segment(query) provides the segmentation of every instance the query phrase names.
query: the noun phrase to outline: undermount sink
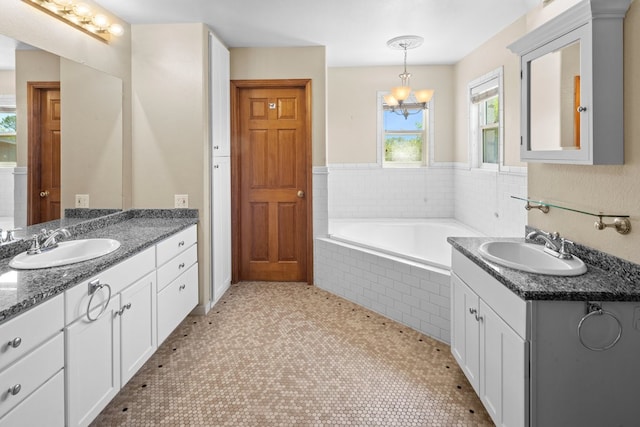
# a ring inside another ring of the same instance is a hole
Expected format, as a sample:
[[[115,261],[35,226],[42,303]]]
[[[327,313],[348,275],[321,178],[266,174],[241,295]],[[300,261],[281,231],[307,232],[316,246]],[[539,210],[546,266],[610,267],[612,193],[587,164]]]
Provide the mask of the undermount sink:
[[[575,276],[583,274],[588,270],[584,262],[575,256],[569,259],[561,259],[544,252],[544,246],[530,243],[501,241],[484,242],[478,249],[481,256],[487,260],[507,267],[523,271],[546,275],[569,276]]]
[[[38,254],[28,254],[25,252],[16,256],[10,261],[9,266],[15,269],[37,269],[61,266],[85,261],[106,255],[116,250],[120,247],[120,242],[112,239],[85,239],[60,242],[57,247]]]

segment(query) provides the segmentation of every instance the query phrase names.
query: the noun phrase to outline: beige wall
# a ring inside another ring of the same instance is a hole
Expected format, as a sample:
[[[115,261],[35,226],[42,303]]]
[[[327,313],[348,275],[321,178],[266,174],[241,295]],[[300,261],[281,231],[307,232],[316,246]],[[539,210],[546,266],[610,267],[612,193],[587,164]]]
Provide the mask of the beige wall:
[[[231,72],[231,80],[276,79],[312,79],[312,140],[313,150],[312,154],[314,166],[324,166],[326,162],[326,79],[327,73],[325,47],[321,46],[314,47],[276,48],[236,48],[230,49]]]
[[[61,202],[62,209],[75,207],[75,194],[89,194],[91,208],[120,208],[122,204],[122,89],[122,80],[73,61],[60,59],[60,79],[62,103],[62,132],[63,137],[61,148]]]
[[[123,82],[123,155],[122,164],[123,200],[121,204],[125,207],[130,207],[131,203],[131,91],[131,40],[130,27],[126,22],[120,21],[111,16],[112,20],[119,22],[125,29],[124,35],[113,39],[109,44],[105,43],[83,33],[30,6],[21,0],[2,0],[0,19],[0,30],[2,34],[64,58],[78,62],[120,78]],[[26,157],[18,154],[24,164]],[[89,1],[95,9],[100,10],[97,6]],[[109,11],[101,11],[110,17]]]
[[[503,66],[504,126],[504,153],[505,165],[512,166],[526,166],[519,161],[520,127],[520,66],[518,56],[512,53],[506,46],[523,35],[526,28],[526,21],[524,16],[506,28],[456,64],[455,69],[455,115],[456,119],[455,128],[454,161],[464,163],[468,163],[469,125],[468,85],[472,81],[498,68]]]
[[[328,96],[327,100],[328,110],[328,163],[375,163],[377,155],[377,91],[388,91],[399,84],[400,80],[397,76],[402,70],[402,64],[397,66],[381,67],[341,67],[328,69]],[[412,73],[411,86],[416,89],[434,89],[434,126],[435,160],[439,162],[452,162],[453,104],[453,67],[445,65],[440,66],[408,66],[408,71]]]
[[[207,304],[210,298],[210,219],[209,215],[210,193],[209,179],[208,114],[208,29],[202,24],[166,24],[160,25],[132,25],[133,128],[132,173],[133,208],[174,208],[174,194],[189,194],[189,208],[199,209],[200,221],[198,228],[198,257],[200,261],[200,304]]]
[[[640,3],[636,0],[631,5],[624,22],[624,111],[625,163],[621,166],[578,166],[543,164],[529,164],[529,196],[560,201],[601,212],[631,215],[632,231],[627,235],[621,235],[610,229],[599,231],[594,229],[593,224],[596,218],[552,208],[547,215],[532,211],[528,215],[529,224],[547,230],[557,230],[566,237],[640,264],[640,180],[640,99],[640,82],[637,78],[640,72]]]

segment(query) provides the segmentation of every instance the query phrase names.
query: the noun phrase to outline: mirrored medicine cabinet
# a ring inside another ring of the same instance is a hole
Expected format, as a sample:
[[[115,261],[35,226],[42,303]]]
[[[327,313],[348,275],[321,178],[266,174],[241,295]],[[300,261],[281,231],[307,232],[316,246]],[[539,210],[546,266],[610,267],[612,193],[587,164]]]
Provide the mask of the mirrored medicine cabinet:
[[[521,161],[574,164],[624,164],[623,103],[623,20],[632,0],[584,0],[546,23],[538,27],[507,47],[520,56],[521,75]]]

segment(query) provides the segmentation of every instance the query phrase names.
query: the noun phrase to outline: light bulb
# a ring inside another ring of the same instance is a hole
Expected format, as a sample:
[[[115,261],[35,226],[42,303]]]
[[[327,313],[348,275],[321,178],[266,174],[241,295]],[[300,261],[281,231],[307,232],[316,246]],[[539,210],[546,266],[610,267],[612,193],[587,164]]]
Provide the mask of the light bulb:
[[[87,4],[83,3],[79,3],[75,5],[73,9],[75,14],[79,17],[84,19],[89,18],[92,14],[90,7]]]
[[[122,25],[115,23],[108,28],[109,33],[115,36],[120,36],[124,33],[124,29]]]
[[[393,107],[399,105],[398,101],[392,96],[394,95],[384,95],[383,97],[385,101],[385,102],[388,106]]]
[[[392,88],[392,94],[395,99],[400,102],[400,101],[404,101],[408,98],[411,91],[411,88],[408,86],[400,86]]]
[[[105,15],[101,14],[96,14],[93,18],[92,20],[95,25],[96,26],[101,29],[105,29],[105,28],[109,27],[109,23],[108,19]]]
[[[415,92],[415,96],[418,102],[422,103],[426,103],[430,101],[434,93],[434,90],[428,89],[424,89],[426,90],[420,90]]]

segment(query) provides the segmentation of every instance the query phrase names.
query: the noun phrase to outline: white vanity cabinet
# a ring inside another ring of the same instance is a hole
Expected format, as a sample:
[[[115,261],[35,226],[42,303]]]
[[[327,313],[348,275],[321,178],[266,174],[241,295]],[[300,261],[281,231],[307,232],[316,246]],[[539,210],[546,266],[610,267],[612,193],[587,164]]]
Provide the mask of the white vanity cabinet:
[[[495,423],[501,426],[519,426],[528,425],[528,345],[526,339],[526,302],[515,295],[460,253],[454,250],[453,255],[451,282],[451,303],[452,309],[451,324],[451,351],[457,361]]]
[[[62,380],[64,369],[64,338],[62,330],[64,326],[63,307],[63,295],[59,295],[0,325],[0,338],[2,343],[0,347],[0,383],[4,388],[0,393],[0,426],[33,426],[37,425],[64,426],[64,384]]]
[[[196,226],[192,226],[161,242],[157,246],[158,284],[157,307],[157,341],[159,346],[198,303],[198,274],[197,251],[197,233]]]
[[[133,374],[156,349],[156,343],[154,335],[155,320],[152,316],[155,311],[155,246],[126,260],[71,288],[65,292],[66,343],[66,395],[67,425],[72,426],[87,426],[110,401]],[[103,286],[90,293],[91,284],[97,281]]]

